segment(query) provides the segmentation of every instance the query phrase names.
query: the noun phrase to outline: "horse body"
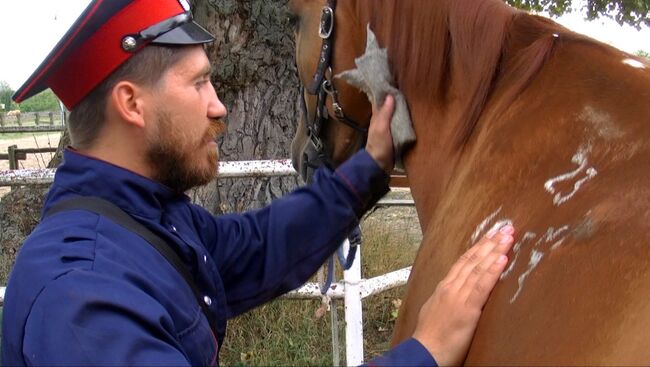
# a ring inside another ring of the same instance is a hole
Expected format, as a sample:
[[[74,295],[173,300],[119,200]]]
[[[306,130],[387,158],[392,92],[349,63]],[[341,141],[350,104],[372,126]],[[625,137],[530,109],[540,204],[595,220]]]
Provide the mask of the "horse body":
[[[350,66],[352,57],[360,55],[340,49],[341,34],[360,34],[369,22],[383,47],[387,46],[397,82],[408,101],[418,141],[404,159],[424,236],[413,270],[393,337],[395,344],[413,333],[419,309],[463,251],[492,227],[510,221],[519,229],[509,266],[487,304],[468,356],[467,364],[511,365],[530,364],[650,364],[650,351],[645,344],[645,331],[650,325],[650,266],[650,102],[650,66],[627,54],[574,33],[550,21],[513,10],[496,0],[410,1],[405,0],[374,2],[362,0],[341,3],[337,18],[339,33],[334,59],[339,72]],[[352,139],[350,130],[330,128],[327,141],[333,146]],[[339,85],[342,93],[353,97],[357,93]],[[359,114],[367,113],[367,106],[360,106]]]
[[[628,95],[648,96],[650,81],[645,76],[645,85],[631,75],[623,81],[612,71],[610,77],[599,75],[598,70],[623,70],[622,55],[609,54],[609,59],[618,59],[620,65],[600,62],[589,53],[590,46],[567,46],[567,50],[558,50],[530,88],[498,119],[481,119],[470,141],[457,162],[434,211],[427,207],[418,209],[425,222],[425,238],[413,269],[395,337],[398,341],[412,334],[419,308],[455,260],[471,242],[473,233],[482,234],[498,221],[512,220],[519,230],[517,247],[510,257],[512,267],[495,290],[486,308],[468,359],[469,364],[542,364],[647,363],[650,358],[643,335],[650,322],[646,295],[650,288],[647,263],[650,258],[649,217],[650,153],[647,148],[650,109]],[[437,167],[408,159],[407,168],[415,199],[428,194],[427,178]]]

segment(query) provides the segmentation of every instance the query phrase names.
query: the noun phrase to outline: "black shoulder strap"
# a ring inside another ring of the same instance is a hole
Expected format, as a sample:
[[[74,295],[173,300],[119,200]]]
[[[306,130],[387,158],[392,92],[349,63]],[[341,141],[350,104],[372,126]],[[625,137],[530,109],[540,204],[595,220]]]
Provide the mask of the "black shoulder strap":
[[[176,270],[183,278],[192,291],[203,313],[206,317],[215,336],[218,335],[216,326],[216,322],[213,315],[205,304],[191,273],[185,264],[169,244],[159,236],[155,234],[124,211],[114,204],[106,200],[94,197],[78,197],[58,202],[48,210],[44,217],[45,218],[64,211],[75,210],[86,210],[106,217],[143,238],[163,256]]]

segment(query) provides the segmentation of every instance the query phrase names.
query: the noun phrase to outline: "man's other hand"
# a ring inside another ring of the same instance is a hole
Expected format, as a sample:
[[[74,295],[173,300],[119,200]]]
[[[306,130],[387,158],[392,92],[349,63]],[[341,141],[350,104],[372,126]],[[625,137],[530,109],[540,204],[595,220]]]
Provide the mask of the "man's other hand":
[[[440,366],[459,365],[464,361],[483,308],[491,292],[503,271],[508,260],[506,256],[513,243],[514,227],[507,225],[498,231],[493,230],[467,251],[452,267],[449,273],[438,285],[433,294],[421,309],[416,330],[413,336],[424,345]]]

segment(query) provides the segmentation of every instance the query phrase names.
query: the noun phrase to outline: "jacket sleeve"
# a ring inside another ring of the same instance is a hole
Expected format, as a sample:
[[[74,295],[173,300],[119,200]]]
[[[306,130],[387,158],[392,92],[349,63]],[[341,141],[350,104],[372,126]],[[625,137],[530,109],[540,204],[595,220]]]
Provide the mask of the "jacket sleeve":
[[[189,366],[188,360],[175,340],[173,321],[160,304],[141,291],[127,283],[88,271],[74,270],[53,281],[42,290],[32,306],[26,323],[22,348],[23,358],[28,365],[155,365]]]
[[[366,150],[357,153],[333,172],[324,168],[317,170],[312,184],[301,188],[282,198],[275,200],[265,208],[240,215],[226,215],[214,218],[215,238],[213,247],[209,249],[218,267],[224,286],[229,309],[228,316],[233,317],[302,285],[337,248],[358,223],[360,217],[388,191],[389,176],[379,167]]]
[[[437,366],[437,363],[428,351],[420,342],[413,338],[410,338],[401,343],[383,355],[372,360],[363,366]]]

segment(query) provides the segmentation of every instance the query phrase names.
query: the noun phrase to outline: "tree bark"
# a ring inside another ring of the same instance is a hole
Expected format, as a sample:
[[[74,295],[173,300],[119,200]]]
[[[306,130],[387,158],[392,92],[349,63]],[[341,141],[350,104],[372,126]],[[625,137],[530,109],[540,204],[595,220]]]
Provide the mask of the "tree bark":
[[[295,43],[288,19],[286,7],[287,0],[194,0],[194,12],[196,20],[216,36],[216,42],[207,46],[206,51],[215,69],[212,78],[220,98],[228,108],[227,131],[219,140],[221,160],[285,159],[289,157],[291,140],[295,132],[298,108],[299,87],[294,55]],[[299,178],[229,179],[218,180],[215,185],[201,189],[193,199],[215,213],[238,211],[261,207],[299,185]]]
[[[39,221],[42,207],[48,188],[43,186],[32,186],[28,187],[22,187],[11,192],[0,198],[0,286],[6,286],[9,273],[14,263],[20,247],[26,238],[31,232]]]

